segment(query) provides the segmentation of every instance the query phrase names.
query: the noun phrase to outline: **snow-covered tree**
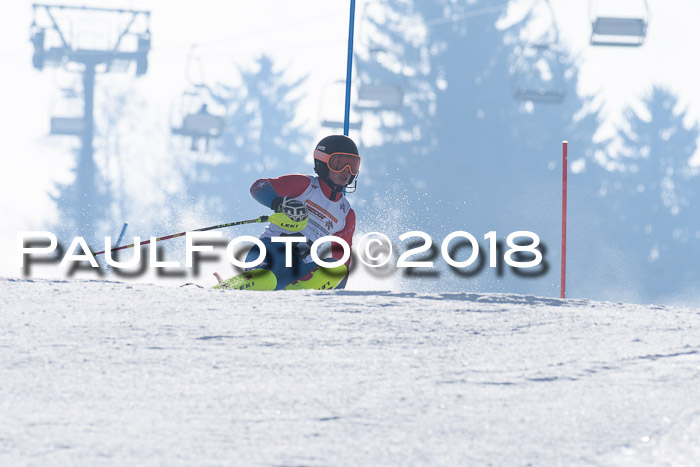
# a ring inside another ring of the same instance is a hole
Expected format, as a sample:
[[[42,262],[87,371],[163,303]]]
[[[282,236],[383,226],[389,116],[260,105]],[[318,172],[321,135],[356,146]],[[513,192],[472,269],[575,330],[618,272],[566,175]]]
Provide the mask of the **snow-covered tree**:
[[[700,219],[697,214],[698,169],[690,166],[689,161],[696,151],[700,128],[698,124],[686,125],[687,112],[681,109],[676,95],[664,88],[655,86],[643,101],[644,109],[638,112],[630,108],[625,111],[625,124],[619,129],[620,149],[610,157],[617,164],[610,164],[615,170],[602,174],[605,188],[602,195],[614,221],[609,227],[609,237],[619,241],[620,247],[640,257],[645,294],[648,298],[658,298],[678,292],[698,281],[700,274],[687,259],[698,255],[698,233],[700,229]]]
[[[466,229],[479,236],[496,229],[501,237],[515,230],[530,230],[538,233],[548,248],[548,261],[556,263],[559,234],[561,179],[561,141],[569,140],[572,159],[592,159],[596,146],[592,139],[597,129],[598,117],[588,98],[579,97],[576,92],[578,76],[574,58],[556,40],[556,34],[533,34],[531,23],[544,20],[553,31],[557,26],[551,13],[536,6],[540,2],[512,2],[508,5],[494,1],[408,1],[395,0],[382,3],[385,13],[377,14],[372,26],[377,30],[366,49],[379,51],[361,56],[357,66],[361,83],[382,82],[400,82],[406,90],[402,110],[382,113],[379,121],[363,116],[363,136],[368,123],[374,123],[380,143],[365,149],[363,155],[381,169],[371,173],[370,189],[387,205],[397,204],[412,214],[403,216],[412,226],[430,232],[436,239],[447,232]],[[535,95],[515,98],[514,83],[533,70],[542,73],[540,81],[557,86],[559,95],[549,99],[540,99]],[[479,288],[498,287],[534,289],[533,281],[497,282],[485,280],[479,282]],[[555,281],[540,281],[542,293],[554,293],[546,288]],[[544,58],[534,58],[525,54],[544,49]],[[403,192],[386,193],[387,187],[401,185]]]
[[[202,160],[196,169],[197,174],[190,185],[190,193],[196,197],[205,196],[219,206],[229,205],[238,200],[248,199],[248,188],[254,179],[263,176],[274,176],[291,173],[308,171],[303,158],[307,154],[310,138],[296,119],[298,102],[303,97],[299,90],[305,79],[289,80],[284,72],[277,70],[273,61],[269,56],[261,55],[252,68],[240,68],[240,85],[221,84],[212,93],[214,98],[226,108],[224,132],[221,139],[214,144],[215,155]]]

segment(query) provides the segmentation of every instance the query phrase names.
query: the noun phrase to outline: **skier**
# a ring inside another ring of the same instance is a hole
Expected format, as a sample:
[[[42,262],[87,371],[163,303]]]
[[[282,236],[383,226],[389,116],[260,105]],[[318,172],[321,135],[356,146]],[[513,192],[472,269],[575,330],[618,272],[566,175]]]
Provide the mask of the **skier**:
[[[319,238],[330,235],[342,238],[351,247],[355,226],[355,213],[344,194],[346,187],[356,181],[361,161],[356,144],[346,135],[330,135],[319,141],[314,151],[314,169],[317,176],[293,174],[272,178],[259,179],[252,185],[250,192],[254,199],[276,212],[285,214],[294,222],[308,221],[300,232],[290,232],[270,222],[260,237],[266,249],[266,256],[262,263],[240,275],[219,284],[220,288],[264,290],[344,288],[347,281],[349,260],[333,268],[321,268],[312,259],[310,252],[311,244]],[[292,266],[286,268],[285,261],[286,243],[272,242],[271,237],[304,236],[307,241],[302,243],[293,243]],[[343,257],[343,246],[331,242],[331,255],[336,261]],[[251,262],[259,257],[259,248],[255,245],[247,255],[246,262]],[[322,258],[325,262],[331,259]]]

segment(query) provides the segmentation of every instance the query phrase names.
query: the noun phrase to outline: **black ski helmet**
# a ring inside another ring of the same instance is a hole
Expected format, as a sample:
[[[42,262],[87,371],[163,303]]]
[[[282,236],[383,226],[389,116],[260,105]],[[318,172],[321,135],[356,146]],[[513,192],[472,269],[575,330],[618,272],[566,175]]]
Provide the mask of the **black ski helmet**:
[[[359,152],[357,146],[349,137],[342,135],[329,135],[320,140],[316,146],[314,153],[314,169],[320,178],[333,188],[335,188],[334,184],[329,178],[329,168],[327,162],[319,157],[319,152],[328,155],[335,153],[345,153],[357,155],[359,158]],[[346,186],[352,184],[357,176],[352,174]]]

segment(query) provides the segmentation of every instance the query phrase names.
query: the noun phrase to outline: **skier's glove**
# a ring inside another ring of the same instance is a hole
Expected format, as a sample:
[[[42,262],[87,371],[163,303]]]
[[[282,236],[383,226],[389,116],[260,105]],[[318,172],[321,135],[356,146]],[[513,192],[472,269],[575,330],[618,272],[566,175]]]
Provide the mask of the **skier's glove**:
[[[301,222],[308,218],[307,210],[304,204],[300,201],[291,197],[276,197],[271,204],[271,208],[276,212],[286,214],[293,222]]]

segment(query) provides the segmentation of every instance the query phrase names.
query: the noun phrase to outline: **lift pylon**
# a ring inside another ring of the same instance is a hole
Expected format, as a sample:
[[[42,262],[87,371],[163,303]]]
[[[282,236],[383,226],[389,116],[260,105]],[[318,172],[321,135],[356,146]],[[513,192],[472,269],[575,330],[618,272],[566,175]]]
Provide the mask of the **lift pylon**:
[[[108,73],[116,63],[136,63],[136,77],[146,73],[151,40],[149,24],[150,15],[148,11],[60,5],[33,4],[33,20],[31,26],[31,41],[34,47],[32,62],[35,69],[42,70],[47,66],[67,68],[82,73],[82,89],[83,111],[82,117],[53,116],[52,121],[52,134],[78,136],[81,142],[76,181],[72,194],[68,196],[78,232],[83,236],[92,236],[95,223],[89,210],[99,197],[95,184],[96,169],[93,157],[95,77],[97,73]],[[116,29],[102,27],[94,29],[105,22],[117,22],[119,25],[116,36],[108,37]],[[89,29],[90,34],[82,33]]]

